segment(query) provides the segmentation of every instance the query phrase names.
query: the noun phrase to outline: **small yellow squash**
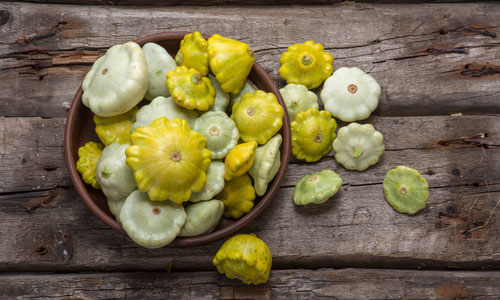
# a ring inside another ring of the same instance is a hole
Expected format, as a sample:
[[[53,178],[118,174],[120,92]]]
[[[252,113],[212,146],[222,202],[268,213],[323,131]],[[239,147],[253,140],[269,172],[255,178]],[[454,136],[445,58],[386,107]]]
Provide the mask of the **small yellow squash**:
[[[206,183],[206,172],[210,163],[211,152],[206,149],[206,140],[201,134],[190,129],[187,121],[177,118],[170,122],[167,118],[162,117],[152,122],[151,126],[139,127],[131,136],[131,145],[126,151],[127,158],[126,162],[133,170],[138,189],[148,193],[150,199],[154,201],[163,201],[168,199],[179,204],[190,199],[192,192],[199,192]]]
[[[89,142],[83,146],[78,149],[79,158],[76,165],[78,171],[82,176],[84,182],[90,185],[96,189],[100,189],[96,176],[97,162],[102,153],[104,147],[101,143]]]
[[[252,166],[254,162],[255,158],[255,151],[257,147],[257,142],[251,140],[251,142],[240,144],[238,145],[230,151],[225,160],[225,174],[224,178],[228,181],[235,177],[240,176],[246,173]]]
[[[167,87],[172,97],[177,104],[187,109],[208,110],[208,108],[214,104],[215,94],[216,92],[208,77],[203,77],[202,74],[193,68],[189,69],[185,66],[181,66],[167,73]]]
[[[332,143],[336,136],[335,132],[337,125],[329,112],[324,110],[319,111],[315,108],[311,108],[306,111],[298,113],[295,120],[291,123],[292,139],[292,152],[298,159],[302,159],[308,162],[314,162],[320,160],[322,156],[327,154],[331,151]]]
[[[322,44],[311,41],[307,41],[303,44],[295,44],[289,47],[288,46],[288,51],[283,53],[280,59],[281,66],[279,70],[279,75],[290,84],[292,83],[305,85],[308,89],[313,89],[319,86],[326,79],[330,76],[333,70],[333,58],[329,53],[325,52]]]
[[[254,201],[256,196],[254,187],[253,187],[251,179],[248,174],[241,175],[243,176],[236,177],[231,180],[226,182],[224,188],[221,193],[216,196],[215,199],[222,200],[225,208],[224,212],[224,216],[227,218],[231,217],[235,219],[239,218],[244,214],[250,211],[254,206]]]
[[[240,102],[237,102],[233,105],[231,118],[235,121],[237,127],[240,133],[240,138],[245,142],[256,141],[260,144],[264,144],[282,128],[282,120],[284,113],[283,108],[278,102],[274,94],[272,93],[266,93],[260,89],[255,92],[246,94],[242,98]]]
[[[121,144],[130,144],[129,140],[132,126],[136,120],[136,114],[138,110],[137,105],[129,111],[123,114],[117,116],[111,117],[101,117],[97,115],[94,115],[94,122],[96,125],[95,131],[99,138],[105,146],[109,145],[115,142]]]
[[[243,87],[254,62],[254,53],[250,45],[240,41],[224,37],[218,34],[214,34],[211,38],[208,39],[208,55],[210,67],[216,78],[221,85],[222,90],[229,93],[238,94]]]
[[[208,75],[209,68],[207,48],[207,42],[203,36],[197,30],[195,32],[185,35],[183,39],[180,44],[180,48],[175,58],[176,62],[178,66],[185,66],[189,68],[193,68],[197,70],[204,76]]]
[[[238,234],[227,240],[218,251],[213,259],[213,263],[217,268],[218,272],[226,275],[227,278],[233,279],[237,278],[246,284],[253,284],[255,285],[267,282],[269,277],[272,263],[272,259],[270,251],[265,242],[258,238],[253,234]]]

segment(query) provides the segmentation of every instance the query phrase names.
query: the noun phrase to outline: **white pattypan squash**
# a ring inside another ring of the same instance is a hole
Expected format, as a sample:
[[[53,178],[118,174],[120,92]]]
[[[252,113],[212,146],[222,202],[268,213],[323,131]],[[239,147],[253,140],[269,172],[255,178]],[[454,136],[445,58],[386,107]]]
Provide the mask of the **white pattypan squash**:
[[[197,236],[211,232],[215,228],[219,222],[223,214],[224,210],[224,205],[222,201],[213,199],[213,200],[200,202],[190,205],[186,209],[187,219],[179,234],[180,237],[190,237]]]
[[[293,200],[296,205],[320,204],[327,201],[331,197],[337,193],[342,184],[342,178],[332,170],[326,169],[320,171],[305,175],[297,183],[294,189],[293,196]]]
[[[308,90],[306,86],[299,84],[293,84],[293,83],[285,86],[284,88],[280,89],[280,94],[281,94],[286,105],[289,117],[291,122],[295,120],[296,115],[300,112],[308,110],[310,108],[314,108],[319,109],[318,100],[316,94]]]
[[[282,136],[278,133],[264,145],[255,149],[255,160],[253,165],[248,172],[253,177],[256,194],[260,196],[264,195],[267,189],[268,184],[273,180],[279,169],[281,157],[280,148],[282,140]]]
[[[125,202],[126,198],[119,199],[115,199],[107,198],[107,201],[110,212],[114,215],[117,222],[120,223],[121,223],[119,218],[121,210],[122,207]]]
[[[82,102],[86,106],[95,114],[102,117],[110,117],[122,114],[130,110],[142,100],[148,88],[148,71],[146,58],[140,46],[132,41],[121,45],[116,45],[107,50],[106,54],[95,61],[91,69],[84,78],[82,85]]]
[[[230,96],[231,98],[231,105],[230,103],[231,109],[234,104],[235,103],[240,101],[244,94],[253,93],[258,90],[258,88],[251,80],[247,78],[245,82],[245,84],[241,90],[238,94],[232,94],[232,92]]]
[[[144,98],[150,101],[159,96],[169,97],[170,94],[166,85],[166,73],[175,69],[177,66],[175,61],[166,50],[166,49],[159,45],[154,43],[146,43],[142,48],[147,61],[148,75],[148,88]]]
[[[125,150],[130,146],[127,144],[123,144],[113,143],[105,147],[97,163],[96,179],[101,187],[104,194],[108,198],[115,200],[122,199],[128,196],[132,192],[137,189],[134,177],[133,172],[127,164],[126,159]]]
[[[223,91],[220,84],[217,80],[216,77],[211,74],[207,74],[216,92],[214,103],[209,109],[209,111],[225,111],[230,101],[230,97],[229,93]]]
[[[166,97],[159,96],[154,99],[151,103],[140,108],[136,115],[136,121],[132,127],[132,133],[139,127],[145,126],[149,126],[155,120],[161,117],[165,117],[171,121],[176,118],[179,118],[187,121],[190,127],[192,127],[198,115],[197,115],[196,111],[186,109],[176,104],[171,97],[166,98]]]
[[[330,112],[335,117],[345,122],[351,122],[368,118],[378,105],[381,92],[381,87],[372,76],[355,67],[351,68],[341,67],[330,76],[325,82],[320,96],[326,110]]]
[[[173,202],[168,200],[159,202],[157,201],[151,201],[146,193],[137,190],[130,194],[125,201],[124,205],[122,206],[119,219],[122,223],[122,226],[132,240],[141,246],[152,249],[162,247],[172,242],[179,233],[186,220],[186,213],[182,205]]]
[[[211,112],[208,112],[204,114],[194,122],[193,130],[202,134],[207,140],[207,149],[211,151],[212,154],[211,159],[222,159],[236,146],[239,138],[239,132],[234,121],[227,116],[223,111],[215,111]]]
[[[355,122],[339,129],[337,137],[333,142],[332,146],[335,153],[335,159],[347,169],[361,171],[366,169],[370,166],[376,164],[385,150],[385,147],[383,143],[383,135],[370,124],[361,125]]]
[[[212,161],[208,168],[206,175],[207,181],[205,185],[200,192],[192,192],[190,200],[192,202],[196,202],[204,200],[209,200],[218,194],[223,190],[225,183],[224,179],[225,169],[225,164],[220,161]]]

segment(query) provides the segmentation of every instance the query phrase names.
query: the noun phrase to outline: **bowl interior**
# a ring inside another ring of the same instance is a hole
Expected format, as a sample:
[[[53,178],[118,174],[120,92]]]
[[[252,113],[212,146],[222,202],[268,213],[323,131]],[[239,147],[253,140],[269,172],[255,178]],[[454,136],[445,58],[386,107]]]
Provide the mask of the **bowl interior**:
[[[93,121],[93,114],[81,101],[82,92],[80,87],[77,92],[70,108],[65,130],[65,152],[66,162],[70,176],[77,191],[89,208],[103,221],[111,227],[123,234],[127,234],[109,210],[106,199],[103,193],[84,183],[76,169],[76,162],[78,158],[78,148],[90,141],[100,142],[95,132],[95,125]],[[256,199],[254,208],[238,220],[223,218],[213,232],[201,236],[185,238],[177,238],[167,247],[182,247],[200,245],[222,238],[238,230],[248,223],[263,211],[279,189],[280,184],[283,180],[290,157],[290,129],[288,116],[284,102],[275,83],[258,64],[255,62],[249,76],[259,89],[274,93],[284,109],[283,126],[280,132],[283,137],[283,142],[281,148],[281,163],[280,168],[273,181],[269,184],[266,194]],[[154,42],[162,46],[174,57],[179,48],[179,44],[186,32],[172,32],[152,35],[135,40],[141,46],[148,42]],[[146,104],[150,102],[144,100],[140,105]]]

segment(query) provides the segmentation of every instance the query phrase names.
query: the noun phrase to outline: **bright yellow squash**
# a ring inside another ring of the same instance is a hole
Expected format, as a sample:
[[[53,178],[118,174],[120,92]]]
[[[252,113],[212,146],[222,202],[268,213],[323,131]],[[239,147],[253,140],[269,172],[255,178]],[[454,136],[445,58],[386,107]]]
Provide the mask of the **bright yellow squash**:
[[[83,146],[78,149],[79,158],[76,165],[78,171],[82,176],[84,182],[90,185],[96,189],[100,189],[100,185],[97,181],[96,176],[97,162],[102,153],[104,147],[101,143],[89,142]]]
[[[325,52],[322,44],[311,41],[307,41],[303,44],[295,44],[289,47],[288,46],[288,51],[283,53],[280,59],[281,66],[279,70],[279,75],[290,84],[292,83],[305,85],[309,89],[313,89],[319,86],[326,79],[330,76],[333,70],[333,58],[329,53]]]
[[[258,238],[253,234],[238,234],[227,240],[218,251],[213,259],[213,264],[216,266],[219,273],[224,274],[228,278],[233,279],[237,278],[246,284],[252,284],[256,285],[267,282],[269,278],[272,262],[271,252],[265,242]]]
[[[302,159],[308,162],[314,162],[319,160],[322,156],[327,154],[331,151],[332,143],[336,136],[335,132],[337,125],[329,112],[324,110],[319,111],[315,108],[311,108],[306,111],[298,113],[295,120],[291,123],[292,139],[292,152],[298,159]]]
[[[207,42],[203,36],[197,30],[195,32],[185,35],[183,39],[180,44],[180,48],[175,58],[176,62],[178,66],[185,66],[189,68],[193,68],[197,70],[204,76],[208,75],[209,68],[207,48]]]
[[[257,142],[251,140],[251,142],[240,144],[238,145],[230,151],[225,160],[225,174],[224,178],[228,181],[235,177],[240,176],[246,173],[253,165],[255,158],[255,151],[257,147]]]
[[[203,77],[201,73],[193,68],[189,69],[185,66],[181,66],[167,73],[167,87],[172,97],[177,104],[187,109],[208,110],[208,108],[214,104],[215,94],[216,92],[208,77]]]
[[[206,149],[206,140],[201,134],[190,129],[187,121],[177,118],[170,122],[167,118],[162,117],[152,122],[151,126],[139,127],[131,136],[131,145],[125,152],[127,157],[126,162],[134,172],[134,176],[139,190],[147,192],[150,199],[154,201],[163,201],[168,199],[179,204],[190,199],[191,193],[201,191],[206,182],[206,172],[210,163],[211,152]]]
[[[260,144],[264,144],[282,128],[282,120],[284,113],[283,108],[278,102],[274,94],[272,93],[266,93],[260,90],[255,91],[257,92],[245,94],[240,101],[233,104],[231,119],[234,120],[240,133],[240,138],[245,142],[256,141]]]
[[[254,62],[254,53],[250,45],[240,41],[224,37],[218,34],[215,34],[208,39],[208,56],[210,68],[216,77],[217,80],[221,85],[222,90],[229,93],[238,94],[243,87]]]
[[[252,209],[254,205],[254,201],[256,196],[254,187],[253,187],[251,179],[248,174],[244,174],[244,175],[236,177],[231,180],[226,182],[222,192],[217,195],[215,199],[223,201],[225,209],[224,210],[224,216],[227,218],[232,218],[237,219]]]
[[[121,144],[128,144],[131,142],[129,140],[132,126],[136,120],[135,116],[138,110],[137,105],[129,111],[123,114],[117,116],[111,117],[101,117],[94,114],[94,122],[96,125],[95,131],[99,138],[105,146],[112,144],[114,142]]]

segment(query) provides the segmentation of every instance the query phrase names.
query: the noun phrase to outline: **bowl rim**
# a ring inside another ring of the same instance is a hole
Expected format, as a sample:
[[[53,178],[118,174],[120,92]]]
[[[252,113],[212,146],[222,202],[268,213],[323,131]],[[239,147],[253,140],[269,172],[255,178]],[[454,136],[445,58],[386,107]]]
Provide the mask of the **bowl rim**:
[[[251,211],[227,226],[215,231],[200,236],[192,237],[178,237],[171,243],[164,247],[191,247],[206,244],[223,238],[239,230],[261,214],[275,196],[285,176],[291,154],[291,135],[290,122],[285,103],[282,98],[277,85],[274,81],[258,63],[254,62],[251,72],[261,79],[264,83],[276,97],[278,101],[284,110],[282,132],[283,139],[281,149],[281,164],[278,172],[265,193]],[[73,139],[73,129],[76,123],[76,115],[83,105],[81,100],[82,92],[81,84],[73,98],[69,109],[64,132],[64,151],[66,165],[72,182],[77,192],[87,206],[99,219],[112,228],[128,237],[127,233],[118,222],[99,207],[89,193],[76,168],[76,162],[71,158],[76,157],[72,151],[71,142]],[[183,36],[191,32],[175,31],[177,32],[170,32],[158,33],[138,38],[134,41],[142,47],[145,43],[152,42],[160,42],[166,40],[182,40]]]

